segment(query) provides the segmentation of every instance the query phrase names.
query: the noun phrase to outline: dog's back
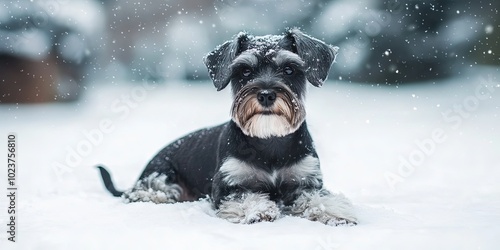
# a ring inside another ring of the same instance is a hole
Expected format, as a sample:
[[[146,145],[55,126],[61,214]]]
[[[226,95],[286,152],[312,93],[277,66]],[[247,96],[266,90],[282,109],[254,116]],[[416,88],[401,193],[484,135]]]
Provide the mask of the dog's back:
[[[211,180],[215,172],[218,165],[218,149],[222,132],[226,127],[227,123],[215,127],[202,129],[189,134],[181,138],[170,144],[160,151],[148,164],[139,179],[142,179],[155,173],[171,173],[174,182],[179,183],[183,186],[183,190],[196,199],[211,193]],[[193,154],[193,149],[196,149],[196,154]]]

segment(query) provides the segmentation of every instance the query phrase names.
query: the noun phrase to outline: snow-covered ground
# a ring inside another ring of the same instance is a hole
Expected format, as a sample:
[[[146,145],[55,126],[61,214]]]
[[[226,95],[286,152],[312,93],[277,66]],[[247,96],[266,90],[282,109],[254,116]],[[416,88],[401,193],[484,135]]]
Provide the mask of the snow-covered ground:
[[[6,194],[0,197],[0,249],[309,249],[500,249],[500,72],[493,68],[478,68],[458,78],[438,82],[392,87],[381,87],[329,80],[322,89],[310,87],[307,101],[308,123],[320,157],[326,185],[331,190],[343,193],[353,201],[360,223],[354,227],[331,227],[299,218],[287,217],[275,221],[248,225],[233,224],[215,217],[206,201],[163,205],[148,203],[125,204],[105,191],[94,165],[103,163],[111,170],[116,185],[121,189],[129,188],[152,156],[169,142],[195,129],[218,124],[228,120],[231,99],[228,89],[218,93],[210,84],[170,84],[166,86],[97,84],[89,88],[81,102],[72,104],[16,105],[0,105],[0,187],[7,191],[7,133],[16,132],[18,140],[18,216],[16,244],[7,241],[7,205]]]

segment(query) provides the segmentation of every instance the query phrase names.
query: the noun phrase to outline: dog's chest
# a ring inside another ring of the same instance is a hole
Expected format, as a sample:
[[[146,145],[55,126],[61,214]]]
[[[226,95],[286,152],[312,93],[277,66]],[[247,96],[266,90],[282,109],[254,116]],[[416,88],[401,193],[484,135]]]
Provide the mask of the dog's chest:
[[[297,162],[288,166],[273,169],[271,165],[271,171],[259,168],[248,163],[235,158],[229,158],[225,160],[219,171],[224,175],[223,180],[227,185],[232,186],[242,185],[245,186],[263,186],[271,188],[275,188],[285,184],[308,185],[316,186],[320,184],[322,178],[318,158],[308,155]]]

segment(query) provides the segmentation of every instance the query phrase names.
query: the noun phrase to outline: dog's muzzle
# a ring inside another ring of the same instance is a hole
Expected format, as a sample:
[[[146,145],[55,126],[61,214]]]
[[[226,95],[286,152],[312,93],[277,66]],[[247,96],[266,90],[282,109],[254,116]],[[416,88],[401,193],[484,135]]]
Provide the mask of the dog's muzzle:
[[[301,124],[305,118],[305,110],[303,106],[302,101],[298,96],[291,91],[289,87],[283,84],[278,84],[273,87],[263,87],[258,84],[246,84],[235,96],[231,113],[233,121],[240,127],[245,134],[253,137],[266,138],[273,136],[284,136],[294,132]]]

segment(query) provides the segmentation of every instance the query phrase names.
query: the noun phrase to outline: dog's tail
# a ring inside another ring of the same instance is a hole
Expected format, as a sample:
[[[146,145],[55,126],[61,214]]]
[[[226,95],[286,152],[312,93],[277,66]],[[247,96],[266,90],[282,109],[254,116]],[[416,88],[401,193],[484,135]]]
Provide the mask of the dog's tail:
[[[110,176],[109,172],[102,166],[97,166],[97,167],[99,170],[104,184],[106,188],[113,196],[117,197],[121,197],[123,193],[124,192],[116,190]]]

